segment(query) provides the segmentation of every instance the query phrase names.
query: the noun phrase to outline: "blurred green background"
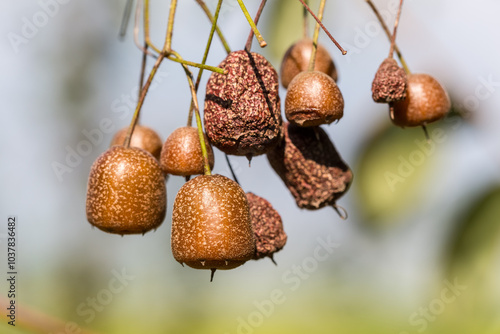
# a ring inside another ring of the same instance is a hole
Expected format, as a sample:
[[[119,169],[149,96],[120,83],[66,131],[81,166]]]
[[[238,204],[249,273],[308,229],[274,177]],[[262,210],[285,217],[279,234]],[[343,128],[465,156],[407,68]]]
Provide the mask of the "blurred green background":
[[[287,246],[274,256],[278,266],[267,259],[249,262],[236,270],[216,272],[214,282],[209,283],[209,272],[180,267],[170,253],[170,223],[173,199],[185,179],[171,176],[168,181],[168,214],[160,229],[144,236],[115,236],[91,228],[85,217],[86,182],[91,164],[107,147],[113,134],[99,130],[102,120],[110,120],[115,131],[129,124],[135,104],[141,54],[133,44],[132,21],[122,42],[118,36],[125,0],[27,0],[0,2],[0,86],[2,126],[0,146],[1,269],[6,277],[6,216],[18,215],[18,322],[15,328],[7,324],[5,304],[8,287],[5,277],[0,281],[1,333],[260,333],[500,333],[500,88],[500,45],[498,41],[500,2],[492,0],[468,1],[436,0],[405,1],[397,41],[412,71],[431,74],[446,87],[453,102],[453,112],[445,119],[429,126],[432,142],[426,144],[421,128],[399,129],[390,123],[386,106],[372,103],[370,89],[375,71],[388,52],[389,44],[365,1],[327,1],[324,23],[349,53],[343,57],[322,32],[320,39],[334,57],[345,102],[344,119],[324,128],[355,175],[351,190],[337,203],[349,211],[349,219],[343,222],[331,208],[312,211],[298,210],[290,194],[263,156],[253,159],[251,168],[244,157],[231,157],[242,187],[269,200],[282,216],[288,236]],[[163,139],[186,122],[191,95],[180,65],[165,61],[146,100],[140,122],[156,129]],[[254,41],[253,50],[264,54],[278,70],[286,48],[302,36],[301,6],[297,0],[271,0],[266,7],[259,26],[269,46],[261,50]],[[179,1],[172,46],[186,59],[200,62],[211,25],[194,1]],[[225,0],[219,23],[233,50],[243,49],[249,29],[236,0]],[[170,2],[151,0],[151,32],[154,43],[162,45]],[[81,149],[89,130],[103,134],[80,158],[67,163],[69,151]],[[216,37],[207,63],[217,65],[226,55]],[[395,1],[375,0],[392,26]],[[214,172],[231,176],[223,156],[217,151]],[[261,1],[247,0],[246,4],[252,16]],[[63,173],[53,170],[58,163],[69,166]],[[202,100],[208,73],[203,80],[198,95]],[[217,1],[206,0],[213,12]],[[319,1],[310,1],[315,11]]]

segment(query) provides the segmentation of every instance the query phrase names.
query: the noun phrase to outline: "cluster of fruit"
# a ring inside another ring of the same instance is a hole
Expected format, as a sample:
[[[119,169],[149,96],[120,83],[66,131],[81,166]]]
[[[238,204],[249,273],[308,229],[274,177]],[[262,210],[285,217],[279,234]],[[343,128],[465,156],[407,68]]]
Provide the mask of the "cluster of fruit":
[[[353,178],[352,173],[321,126],[338,120],[343,117],[344,99],[336,83],[337,72],[332,59],[324,47],[317,43],[317,32],[314,40],[304,38],[291,46],[284,56],[279,75],[268,60],[248,48],[230,53],[218,66],[224,73],[213,72],[207,82],[204,106],[204,129],[187,126],[175,130],[164,143],[153,130],[140,125],[119,131],[112,140],[111,147],[96,160],[90,171],[87,193],[87,219],[93,225],[106,232],[120,234],[144,233],[156,228],[164,221],[166,213],[166,178],[168,174],[186,177],[186,182],[176,195],[172,211],[171,244],[174,259],[195,269],[210,269],[214,273],[216,269],[233,269],[249,260],[270,257],[273,261],[273,254],[283,248],[287,240],[281,217],[268,201],[250,192],[245,193],[237,182],[221,175],[212,175],[210,171],[215,163],[211,144],[228,155],[246,156],[250,162],[253,156],[266,155],[272,167],[292,194],[299,208],[314,210],[330,205],[342,216],[336,201],[348,190]],[[449,106],[445,102],[447,95],[435,80],[423,75],[407,75],[391,57],[381,65],[373,84],[373,98],[378,102],[389,103],[393,121],[400,126],[424,125],[441,117]],[[282,121],[279,92],[279,80],[287,90],[284,106],[287,122]]]

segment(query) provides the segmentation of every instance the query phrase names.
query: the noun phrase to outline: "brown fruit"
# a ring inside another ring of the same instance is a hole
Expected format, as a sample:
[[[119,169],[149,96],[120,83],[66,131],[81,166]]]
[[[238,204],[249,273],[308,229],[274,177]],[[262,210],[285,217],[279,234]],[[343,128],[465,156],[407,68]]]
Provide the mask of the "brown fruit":
[[[392,58],[386,58],[379,67],[372,83],[372,97],[375,102],[380,103],[388,103],[403,100],[406,96],[407,83],[408,81],[407,76],[403,68],[399,67],[396,61]]]
[[[410,74],[408,77],[407,95],[405,99],[391,104],[391,118],[393,123],[401,127],[405,127],[422,126],[440,119],[444,117],[449,111],[451,107],[451,103],[448,94],[440,83],[430,75],[424,74]]]
[[[276,145],[281,136],[281,127],[282,123],[278,87],[278,76],[271,64],[262,56],[256,53],[249,53],[243,50],[230,53],[218,67],[228,70],[228,75],[213,72],[207,82],[204,116],[204,123],[207,136],[212,144],[227,154],[252,156],[263,154]]]
[[[297,125],[306,127],[311,126],[317,126],[323,124],[328,124],[343,117],[344,102],[343,97],[338,87],[331,77],[321,72],[314,71],[312,72],[302,72],[297,75],[289,85],[285,101],[285,113],[288,120]]]
[[[140,148],[152,154],[155,158],[159,160],[162,147],[162,141],[158,134],[152,129],[148,127],[137,124],[134,129],[134,131],[130,142],[130,146]],[[123,145],[128,131],[128,126],[120,130],[116,133],[112,139],[110,146]]]
[[[122,146],[113,146],[99,156],[91,168],[88,183],[86,205],[87,220],[93,225],[106,232],[121,234],[127,234],[144,233],[152,229],[156,229],[164,220],[166,211],[166,190],[165,181],[159,163],[150,153],[138,148],[126,148]]]
[[[340,156],[324,130],[319,127],[299,127],[287,122],[284,126],[284,140],[274,149],[267,154],[268,159],[272,167],[284,182],[294,197],[298,207],[313,210],[329,205],[336,207],[336,200],[342,196],[349,188],[353,176],[351,171]]]
[[[197,128],[189,126],[176,129],[172,132],[164,143],[161,153],[160,163],[164,172],[169,174],[185,176],[200,174],[204,174],[204,163],[200,143],[199,136]],[[212,149],[208,142],[208,139],[205,134],[205,140],[210,168],[212,169],[214,165],[214,158]]]
[[[222,175],[200,175],[185,183],[180,189],[174,201],[172,217],[171,245],[174,258],[182,264],[184,263],[195,269],[230,269],[238,267],[253,257],[255,250],[255,242],[246,195],[237,183]]]
[[[294,77],[301,72],[308,70],[313,45],[312,40],[308,38],[300,40],[294,44],[286,51],[281,64],[280,73],[281,83],[285,89],[287,88]],[[314,71],[320,71],[330,76],[335,82],[338,79],[335,65],[329,53],[321,44],[318,44],[315,62]]]
[[[256,250],[253,259],[256,260],[266,257],[270,257],[273,261],[273,254],[277,252],[283,248],[287,240],[287,236],[284,231],[281,217],[268,201],[261,197],[250,192],[246,194],[250,210],[250,214],[256,242]]]

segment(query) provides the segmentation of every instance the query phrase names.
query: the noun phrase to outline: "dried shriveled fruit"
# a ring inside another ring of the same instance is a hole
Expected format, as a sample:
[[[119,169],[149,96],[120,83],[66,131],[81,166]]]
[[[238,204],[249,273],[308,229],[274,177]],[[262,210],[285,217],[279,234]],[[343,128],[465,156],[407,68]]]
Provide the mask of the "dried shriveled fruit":
[[[313,46],[313,41],[308,38],[304,38],[293,44],[286,52],[281,63],[280,74],[281,82],[284,88],[287,88],[294,77],[301,72],[309,70],[308,69]],[[330,76],[336,82],[338,78],[336,68],[330,55],[324,46],[318,43],[315,62],[314,71],[320,71]]]
[[[344,102],[343,97],[338,87],[331,77],[321,72],[316,71],[300,72],[292,81],[289,85],[285,101],[285,113],[288,120],[293,123],[300,126],[317,126],[323,124],[328,124],[343,117]]]
[[[229,54],[219,67],[228,70],[227,76],[213,72],[207,83],[204,115],[205,131],[211,143],[222,151],[228,154],[252,156],[265,153],[271,148],[276,145],[280,138],[282,121],[280,113],[280,101],[278,93],[278,76],[271,64],[262,56],[256,53],[244,51],[237,51]]]
[[[375,102],[382,103],[388,103],[403,100],[406,96],[406,92],[408,80],[404,69],[398,66],[397,62],[392,58],[386,58],[379,67],[372,83],[372,97]]]
[[[162,147],[162,141],[158,134],[152,129],[148,127],[137,124],[135,127],[130,143],[130,147],[135,147],[143,149],[150,153],[157,159],[159,159]],[[110,146],[123,145],[128,131],[128,126],[123,128],[116,133],[112,139]]]
[[[284,127],[284,140],[274,149],[267,154],[270,164],[284,182],[292,194],[298,206],[307,209],[318,209],[328,205],[336,207],[336,200],[348,190],[353,176],[351,171],[339,155],[326,133],[320,127],[306,128],[287,123]]]
[[[174,201],[172,217],[171,245],[174,258],[182,264],[184,263],[193,268],[198,269],[225,269],[236,268],[252,258],[255,252],[255,243],[254,234],[251,223],[248,203],[245,193],[237,183],[222,175],[200,175],[185,183],[180,189]]]
[[[266,257],[270,257],[273,261],[273,254],[277,252],[283,248],[287,240],[287,236],[283,228],[282,218],[279,214],[266,199],[265,199],[250,192],[246,194],[250,210],[250,214],[256,242],[256,251],[254,257],[255,260]]]
[[[401,127],[409,127],[425,125],[443,118],[449,111],[451,107],[451,103],[448,94],[440,83],[434,78],[427,74],[410,74],[408,77],[407,95],[405,99],[391,104],[390,108],[391,112],[391,118],[393,123]]]
[[[159,226],[164,221],[166,210],[166,190],[165,181],[159,163],[150,153],[138,148],[126,148],[122,146],[113,146],[99,156],[92,166],[89,177],[88,184],[86,206],[87,219],[93,225],[104,231],[111,233],[124,234],[144,233]]]
[[[204,163],[200,143],[199,136],[197,128],[187,126],[176,129],[172,132],[165,142],[162,149],[160,161],[162,168],[165,173],[176,175],[187,176],[205,173],[204,172]],[[212,169],[214,165],[214,158],[212,149],[208,142],[206,135],[205,140],[210,168]]]

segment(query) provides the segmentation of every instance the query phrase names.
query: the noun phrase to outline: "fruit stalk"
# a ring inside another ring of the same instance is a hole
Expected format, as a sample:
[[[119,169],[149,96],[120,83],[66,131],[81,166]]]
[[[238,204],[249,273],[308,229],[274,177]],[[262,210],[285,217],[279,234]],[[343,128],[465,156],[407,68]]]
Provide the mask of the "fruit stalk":
[[[197,2],[211,22],[212,24],[215,20],[211,13],[209,9],[203,0],[194,0]],[[216,31],[222,44],[224,48],[228,54],[232,51],[228,44],[226,40],[218,26],[217,24],[216,27]]]
[[[388,38],[391,40],[392,37],[390,32],[380,13],[374,3],[370,0],[366,0],[367,3],[370,7],[376,16],[378,20],[381,24]],[[396,44],[395,43],[394,48],[394,49],[407,75],[411,73],[407,64],[400,50]]]
[[[314,14],[310,8],[305,2],[304,0],[299,0],[307,10],[320,25],[321,27],[331,40],[337,47],[342,53],[343,55],[347,54],[347,51],[345,51],[326,28],[318,17]]]
[[[170,53],[173,31],[173,27],[174,23],[177,4],[177,0],[171,0],[169,16],[168,21],[166,37],[164,46],[163,51],[169,53]]]
[[[206,62],[213,38],[214,33],[216,29],[220,10],[223,0],[219,0],[216,9],[214,18],[212,22],[212,26],[206,46],[205,50],[201,64],[204,65]],[[199,69],[195,85],[195,92],[199,91],[198,90],[201,79],[203,73],[203,69]],[[191,126],[192,121],[193,109],[193,101],[192,99],[190,106],[188,118],[187,126]]]
[[[130,141],[135,127],[137,123],[139,117],[140,111],[144,102],[145,98],[151,84],[158,69],[165,57],[165,53],[160,53],[160,54],[155,63],[144,86],[141,91],[140,97],[130,124],[123,146],[127,148],[130,147]]]
[[[264,7],[267,2],[267,0],[262,0],[258,10],[254,19],[255,25],[257,25]],[[251,30],[248,37],[245,47],[245,51],[246,49],[249,53],[250,52],[253,38],[254,34],[253,30]]]
[[[397,30],[401,13],[402,8],[403,0],[400,0],[400,2],[397,14],[394,25],[393,34],[392,34],[390,50],[388,58],[393,58],[394,50],[395,43]]]
[[[319,37],[320,25],[318,22],[315,27],[313,38],[313,45],[308,70],[310,71],[314,71],[315,62],[317,50],[318,39]],[[320,22],[323,18],[324,8],[325,8],[326,0],[321,0],[319,9],[318,14],[318,18]]]
[[[259,43],[262,48],[266,46],[267,44],[256,26],[255,22],[252,19],[242,0],[237,0],[243,13],[245,16]]]
[[[194,104],[194,108],[197,126],[200,143],[203,158],[204,162],[204,175],[211,175],[211,172],[209,162],[207,149],[205,141],[201,119],[199,111],[199,106],[196,93],[195,87],[190,73],[186,66],[182,65],[186,73],[187,78],[190,88],[192,96],[192,100]]]

